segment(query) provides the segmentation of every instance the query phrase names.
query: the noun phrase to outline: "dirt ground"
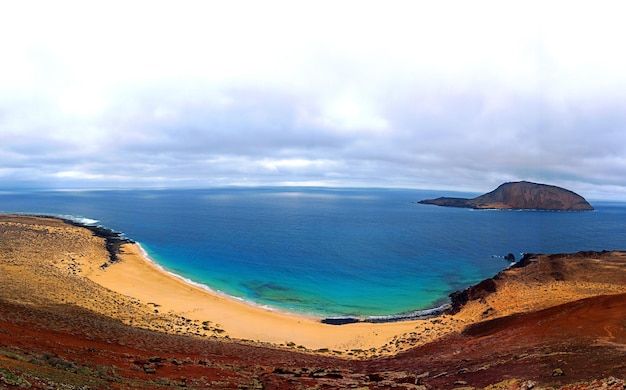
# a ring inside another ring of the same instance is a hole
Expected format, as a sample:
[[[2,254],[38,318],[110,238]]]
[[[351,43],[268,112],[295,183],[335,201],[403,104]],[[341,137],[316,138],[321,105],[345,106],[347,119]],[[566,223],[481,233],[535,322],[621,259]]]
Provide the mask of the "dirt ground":
[[[173,314],[167,317],[151,304],[106,289],[81,275],[85,257],[98,256],[105,264],[109,259],[103,238],[95,237],[92,232],[54,219],[2,216],[0,220],[0,388],[248,388],[282,389],[329,388],[468,388],[512,389],[547,388],[577,389],[581,388],[624,389],[626,373],[626,252],[583,252],[575,254],[527,256],[521,264],[453,296],[454,312],[428,321],[435,332],[439,322],[458,324],[456,328],[426,341],[421,334],[430,332],[429,325],[389,341],[387,356],[337,356],[330,351],[301,351],[296,346],[261,343],[230,339],[215,331],[217,325],[197,323]],[[169,333],[148,325],[170,323]]]

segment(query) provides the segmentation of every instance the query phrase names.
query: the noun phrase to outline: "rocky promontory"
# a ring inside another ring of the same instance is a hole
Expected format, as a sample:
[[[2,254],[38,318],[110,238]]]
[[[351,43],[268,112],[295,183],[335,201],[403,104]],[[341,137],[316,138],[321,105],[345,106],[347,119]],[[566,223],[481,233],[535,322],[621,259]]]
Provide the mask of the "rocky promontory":
[[[480,209],[517,209],[563,211],[590,211],[594,209],[583,197],[569,190],[556,186],[525,181],[503,183],[496,189],[490,192],[472,199],[463,198],[443,197],[419,201],[423,204],[431,204],[441,206]]]

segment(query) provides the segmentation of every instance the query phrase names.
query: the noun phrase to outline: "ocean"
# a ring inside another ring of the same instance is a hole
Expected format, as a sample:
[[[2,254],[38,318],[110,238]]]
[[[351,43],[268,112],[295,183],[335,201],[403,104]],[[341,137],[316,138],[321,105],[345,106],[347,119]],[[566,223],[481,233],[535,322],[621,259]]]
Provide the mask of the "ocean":
[[[405,313],[432,308],[447,303],[449,294],[492,276],[510,265],[502,256],[512,252],[518,260],[522,253],[561,253],[588,250],[626,249],[626,202],[590,201],[597,211],[586,212],[506,211],[458,209],[416,204],[419,200],[441,196],[473,197],[479,195],[438,191],[393,189],[273,188],[230,188],[186,190],[0,191],[0,212],[63,216],[101,225],[120,232],[141,245],[155,262],[167,270],[219,293],[229,295],[253,304],[279,310],[317,316],[375,316]]]

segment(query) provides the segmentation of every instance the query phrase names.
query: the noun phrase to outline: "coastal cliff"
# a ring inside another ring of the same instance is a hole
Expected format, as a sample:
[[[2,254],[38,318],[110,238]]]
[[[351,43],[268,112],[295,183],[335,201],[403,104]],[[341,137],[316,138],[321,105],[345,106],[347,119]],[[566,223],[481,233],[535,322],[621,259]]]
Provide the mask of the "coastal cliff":
[[[504,183],[496,189],[490,192],[472,199],[447,197],[442,197],[435,199],[422,200],[418,203],[450,207],[481,209],[518,209],[564,211],[590,211],[594,209],[583,197],[569,190],[555,186],[524,181]]]

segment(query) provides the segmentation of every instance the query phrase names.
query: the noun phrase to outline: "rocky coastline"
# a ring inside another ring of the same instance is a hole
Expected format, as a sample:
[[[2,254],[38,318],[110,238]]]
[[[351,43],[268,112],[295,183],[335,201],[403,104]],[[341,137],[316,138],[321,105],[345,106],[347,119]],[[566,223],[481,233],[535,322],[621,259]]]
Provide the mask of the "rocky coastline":
[[[120,259],[103,270],[97,266],[111,258],[105,239],[94,232],[57,219],[0,215],[0,387],[44,389],[51,388],[249,388],[295,389],[302,388],[453,389],[519,389],[523,388],[602,389],[624,388],[625,379],[623,359],[626,337],[626,251],[583,252],[551,255],[527,254],[518,263],[494,276],[451,297],[451,308],[428,319],[375,324],[359,323],[338,326],[322,325],[332,334],[365,330],[373,336],[388,329],[397,329],[378,347],[370,349],[351,347],[339,351],[332,348],[305,349],[292,333],[305,319],[297,319],[278,332],[284,341],[276,342],[228,337],[227,317],[217,315],[204,322],[193,317],[193,311],[167,310],[163,296],[157,301],[139,298],[104,287],[94,275],[127,275],[131,261],[127,244],[117,249]],[[145,274],[138,274],[140,282],[129,293],[146,284]],[[98,232],[103,235],[123,238],[114,232]],[[188,302],[177,300],[179,308]],[[168,287],[167,297],[175,292]]]
[[[105,268],[114,263],[120,261],[119,255],[121,251],[122,246],[126,244],[134,244],[135,241],[123,236],[123,233],[98,225],[84,223],[76,220],[60,217],[59,219],[70,225],[84,228],[92,232],[95,236],[105,240],[105,247],[109,255],[109,261],[102,264],[100,268]],[[43,216],[41,217],[56,218],[53,216]]]

